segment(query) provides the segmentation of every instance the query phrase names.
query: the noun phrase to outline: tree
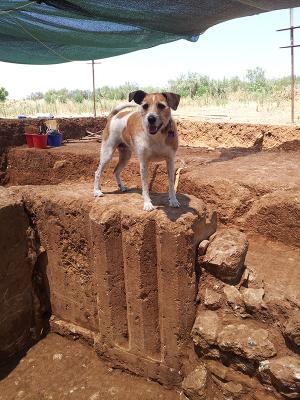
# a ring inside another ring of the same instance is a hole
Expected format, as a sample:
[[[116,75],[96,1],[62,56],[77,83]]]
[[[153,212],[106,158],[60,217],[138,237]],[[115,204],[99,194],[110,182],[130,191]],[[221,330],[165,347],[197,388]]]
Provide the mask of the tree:
[[[57,91],[56,92],[56,96],[57,100],[61,103],[65,103],[67,102],[68,94],[68,90],[64,88],[62,89],[61,89]]]
[[[74,92],[72,96],[72,99],[77,103],[82,103],[84,99],[82,92],[83,91],[77,90],[75,91]]]
[[[9,93],[8,92],[4,87],[1,87],[0,90],[0,102],[4,102],[8,96]]]
[[[53,89],[48,90],[44,95],[44,98],[47,103],[50,104],[55,103],[56,97],[57,99],[56,91]]]
[[[208,77],[201,75],[197,73],[188,73],[187,75],[183,75],[176,79],[168,82],[168,85],[171,91],[173,91],[179,94],[184,97],[189,97],[193,98],[196,96],[200,97],[204,95],[209,92],[209,88],[210,82]]]
[[[260,67],[256,67],[255,69],[251,69],[247,70],[246,79],[248,83],[249,90],[255,92],[262,92],[267,86],[267,80],[265,76],[265,71]]]
[[[34,101],[43,99],[44,96],[42,92],[32,92],[27,98],[30,100],[34,100]]]

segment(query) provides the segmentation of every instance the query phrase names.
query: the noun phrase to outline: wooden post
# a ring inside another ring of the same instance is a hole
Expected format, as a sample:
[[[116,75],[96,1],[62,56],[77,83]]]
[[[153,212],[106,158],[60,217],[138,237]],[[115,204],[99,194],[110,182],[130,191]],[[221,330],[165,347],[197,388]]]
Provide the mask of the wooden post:
[[[94,119],[96,116],[96,102],[95,85],[95,81],[94,64],[94,60],[92,60],[92,70],[93,86],[93,97],[94,113]]]

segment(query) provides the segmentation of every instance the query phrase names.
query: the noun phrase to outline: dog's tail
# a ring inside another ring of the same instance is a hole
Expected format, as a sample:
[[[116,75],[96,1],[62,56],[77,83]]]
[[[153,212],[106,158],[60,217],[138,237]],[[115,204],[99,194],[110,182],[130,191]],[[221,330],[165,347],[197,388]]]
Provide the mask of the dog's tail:
[[[121,104],[115,107],[110,113],[108,117],[109,118],[113,117],[115,115],[120,111],[128,107],[136,107],[136,104],[128,103],[124,103],[126,104]]]

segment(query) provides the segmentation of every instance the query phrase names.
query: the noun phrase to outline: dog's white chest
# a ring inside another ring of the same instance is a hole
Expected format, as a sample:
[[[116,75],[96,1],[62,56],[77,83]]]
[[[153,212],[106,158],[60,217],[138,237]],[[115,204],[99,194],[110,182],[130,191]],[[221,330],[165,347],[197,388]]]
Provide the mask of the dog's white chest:
[[[142,155],[149,160],[154,161],[161,161],[174,155],[174,151],[172,150],[170,146],[166,145],[165,141],[165,137],[160,133],[156,134],[158,135],[149,136],[149,134],[143,132],[136,137],[135,144],[135,149],[137,153]]]

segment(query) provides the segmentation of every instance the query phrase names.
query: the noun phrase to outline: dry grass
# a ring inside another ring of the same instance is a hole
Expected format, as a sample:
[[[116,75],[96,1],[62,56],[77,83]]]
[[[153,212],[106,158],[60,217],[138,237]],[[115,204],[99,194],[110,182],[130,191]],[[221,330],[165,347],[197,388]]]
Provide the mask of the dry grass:
[[[279,98],[275,100],[269,99],[261,98],[256,101],[251,101],[237,93],[228,100],[217,100],[204,96],[198,99],[182,98],[179,109],[175,114],[178,116],[207,121],[226,121],[250,123],[285,124],[290,124],[290,100]],[[93,102],[90,100],[85,100],[81,103],[69,101],[62,103],[58,101],[54,103],[47,103],[43,100],[19,100],[17,101],[7,101],[4,103],[0,103],[0,117],[5,118],[14,118],[19,115],[34,116],[38,113],[50,113],[57,117],[93,116]],[[97,115],[109,112],[119,101],[103,99],[97,102]],[[300,96],[296,100],[295,116],[296,124],[300,123]]]
[[[4,103],[0,103],[0,117],[10,118],[14,118],[19,115],[34,116],[38,113],[49,113],[55,116],[88,116],[93,115],[93,102],[90,100],[85,100],[81,103],[72,102],[68,100],[65,104],[58,101],[52,103],[48,103],[43,100],[15,100],[13,101],[7,101]],[[101,102],[97,102],[97,113],[104,113],[110,111],[116,102],[109,100],[101,100]]]

